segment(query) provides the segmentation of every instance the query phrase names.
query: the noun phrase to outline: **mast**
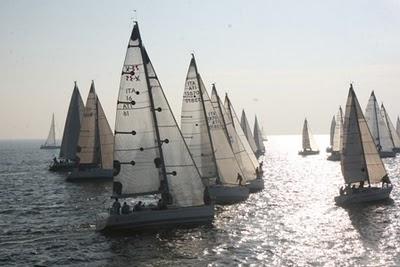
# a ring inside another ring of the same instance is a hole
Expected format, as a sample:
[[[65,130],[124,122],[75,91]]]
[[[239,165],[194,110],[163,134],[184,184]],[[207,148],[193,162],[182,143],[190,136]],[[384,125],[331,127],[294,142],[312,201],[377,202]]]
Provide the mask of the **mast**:
[[[168,183],[163,152],[162,147],[162,143],[165,141],[160,139],[160,135],[157,121],[156,110],[154,106],[154,101],[152,93],[152,88],[150,85],[148,74],[147,66],[144,64],[148,64],[144,61],[145,57],[147,61],[147,57],[144,56],[142,41],[139,29],[138,23],[136,20],[136,24],[138,28],[138,36],[140,52],[143,60],[143,64],[146,79],[146,83],[148,88],[149,98],[151,107],[150,109],[152,114],[153,122],[154,122],[157,141],[157,145],[159,152],[161,162],[160,167],[161,167],[162,179],[160,184],[162,193],[162,198],[169,203],[171,202]],[[160,112],[162,110],[156,109]],[[168,197],[168,199],[164,198]]]
[[[217,163],[215,155],[215,151],[213,142],[211,136],[210,129],[209,125],[207,112],[205,107],[203,93],[200,82],[199,75],[195,58],[193,52],[192,55],[192,59],[194,63],[194,66],[196,74],[196,79],[198,84],[200,96],[202,104],[204,114],[205,118],[208,135],[210,141],[210,145],[212,150],[213,160],[216,167],[217,177],[217,182],[219,185],[220,181],[219,172]],[[206,90],[205,87],[204,90]]]

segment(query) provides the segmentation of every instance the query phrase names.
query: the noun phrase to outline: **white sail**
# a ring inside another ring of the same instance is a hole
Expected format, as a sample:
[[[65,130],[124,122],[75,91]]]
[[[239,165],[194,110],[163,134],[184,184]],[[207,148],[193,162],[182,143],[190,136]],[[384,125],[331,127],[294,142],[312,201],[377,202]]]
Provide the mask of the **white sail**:
[[[339,152],[341,151],[342,147],[343,129],[343,116],[342,109],[343,108],[339,107],[339,110],[336,116],[333,142],[332,149],[332,151]]]
[[[252,135],[251,129],[246,116],[244,109],[242,110],[241,119],[241,127],[248,141],[250,146],[253,151],[253,153],[256,153],[257,149],[253,134]]]
[[[207,120],[201,99],[194,57],[192,58],[189,67],[186,78],[185,86],[182,105],[181,118],[181,130],[187,144],[202,178],[206,178],[217,179],[218,174],[210,137],[208,131]]]
[[[334,143],[334,136],[336,124],[336,119],[334,115],[331,122],[330,131],[330,146],[333,147]]]
[[[172,197],[173,204],[180,206],[191,206],[204,204],[203,197],[204,188],[198,171],[185,143],[154,70],[141,41],[137,22],[132,31],[122,72],[116,117],[114,155],[117,173],[114,177],[114,196],[129,196],[168,192]]]
[[[263,151],[265,151],[265,147],[263,142],[264,140],[263,135],[258,123],[257,116],[255,116],[254,131],[254,137],[256,145],[258,150]]]
[[[400,138],[392,122],[389,117],[388,113],[387,113],[385,108],[383,104],[381,106],[381,114],[384,119],[384,120],[389,131],[389,135],[392,142],[394,146],[394,148],[400,148]]]
[[[49,146],[56,146],[55,131],[55,127],[54,114],[53,112],[52,117],[51,124],[48,136],[45,142],[44,147]]]
[[[60,158],[71,160],[75,160],[76,155],[81,123],[83,116],[84,108],[84,104],[81,97],[76,81],[71,98],[64,128],[63,136],[61,145],[60,154]]]
[[[238,139],[241,144],[240,146],[244,148],[253,168],[252,170],[255,172],[255,169],[259,166],[258,161],[254,154],[240,125],[240,123],[235,111],[235,110],[229,98],[226,93],[225,101],[224,105],[229,118],[230,119],[226,119],[226,120],[231,122],[233,127],[237,133]],[[248,169],[247,171],[247,175],[250,176],[250,166],[251,165],[243,163],[243,168]],[[247,158],[246,157],[243,159],[247,161]]]
[[[398,116],[397,118],[396,127],[396,131],[399,136],[400,136],[400,119]]]
[[[379,183],[383,177],[387,175],[385,168],[375,145],[370,131],[352,86],[351,85],[349,92],[344,119],[343,143],[343,147],[341,155],[341,163],[343,176],[346,183],[353,183],[363,181],[369,181],[369,183]]]
[[[97,164],[100,158],[99,149],[99,142],[97,132],[97,97],[96,95],[93,80],[91,86],[89,93],[86,103],[84,111],[84,115],[82,121],[78,143],[77,151],[77,155],[80,164]]]
[[[101,159],[101,167],[104,169],[113,169],[113,155],[114,137],[111,129],[101,104],[97,96],[97,103],[98,121],[97,119],[98,127],[97,126],[99,139]]]
[[[392,151],[394,147],[393,143],[390,137],[388,128],[381,114],[379,106],[375,96],[374,92],[372,92],[367,105],[365,114],[365,118],[367,122],[375,143],[379,151]]]
[[[315,142],[313,135],[309,126],[308,123],[307,119],[304,120],[302,135],[302,146],[304,151],[308,150],[309,151],[318,151],[318,148]]]
[[[214,85],[212,91],[211,102],[216,112],[221,119],[223,125],[222,125],[228,140],[232,149],[232,151],[241,170],[243,174],[244,181],[251,180],[255,178],[255,169],[250,158],[241,141],[233,125],[232,121],[231,116],[227,114],[224,106],[221,101]]]

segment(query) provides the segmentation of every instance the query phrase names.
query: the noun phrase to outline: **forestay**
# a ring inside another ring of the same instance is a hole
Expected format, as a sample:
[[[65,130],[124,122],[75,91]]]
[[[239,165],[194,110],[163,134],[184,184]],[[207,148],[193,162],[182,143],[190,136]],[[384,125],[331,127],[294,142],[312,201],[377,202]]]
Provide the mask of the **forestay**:
[[[379,151],[392,151],[394,147],[389,135],[389,131],[387,126],[381,114],[379,106],[375,96],[374,92],[372,92],[367,105],[366,109],[365,118],[366,120],[374,140],[375,145],[377,146]]]
[[[84,105],[76,81],[71,98],[66,119],[61,146],[60,153],[60,158],[71,160],[76,160],[76,151],[78,143],[81,124],[83,116],[84,109]]]
[[[52,117],[51,124],[49,133],[44,145],[45,146],[56,146],[55,131],[55,127],[54,114],[53,112]]]
[[[340,152],[342,147],[343,129],[343,117],[342,108],[340,107],[339,106],[339,110],[336,116],[336,117],[333,142],[332,151],[339,152]]]
[[[385,121],[389,131],[389,135],[392,142],[395,148],[400,148],[400,139],[398,134],[387,112],[383,104],[381,106],[381,114]]]
[[[253,153],[256,153],[257,149],[253,134],[252,135],[251,129],[249,124],[244,110],[242,110],[241,119],[241,127],[248,141],[250,146],[253,151]]]
[[[302,135],[302,142],[303,150],[319,151],[318,150],[318,148],[315,142],[313,135],[309,126],[308,123],[307,119],[304,120]]]
[[[371,183],[379,183],[383,177],[387,175],[385,168],[374,143],[373,139],[352,86],[350,88],[345,111],[343,137],[343,147],[341,157],[341,164],[343,176],[346,183],[353,183],[363,181],[368,181]]]
[[[265,147],[263,142],[264,140],[262,132],[259,126],[257,116],[255,116],[254,131],[254,137],[256,145],[258,150],[263,151],[265,150]]]

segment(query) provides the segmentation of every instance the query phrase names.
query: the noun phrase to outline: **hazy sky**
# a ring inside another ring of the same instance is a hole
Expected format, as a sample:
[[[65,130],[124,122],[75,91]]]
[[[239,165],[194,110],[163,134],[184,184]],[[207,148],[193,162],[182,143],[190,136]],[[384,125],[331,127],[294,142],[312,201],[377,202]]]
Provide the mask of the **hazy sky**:
[[[121,70],[132,25],[133,10],[136,9],[143,40],[175,115],[179,118],[185,77],[190,59],[190,53],[195,52],[199,70],[206,84],[215,82],[222,96],[226,90],[239,114],[244,107],[252,124],[254,113],[258,114],[267,134],[300,133],[304,117],[308,118],[314,133],[328,133],[331,118],[340,104],[344,105],[347,95],[349,83],[353,82],[361,104],[364,108],[371,90],[375,90],[378,100],[384,102],[393,122],[400,112],[400,1],[394,0],[370,1],[365,0],[327,1],[231,1],[199,1],[154,1],[48,0],[44,1],[0,0],[0,139],[19,138],[46,138],[48,131],[52,112],[55,113],[58,139],[61,135],[73,86],[76,79],[85,103],[91,80],[95,80],[97,92],[105,110],[112,128],[114,128],[116,102]]]

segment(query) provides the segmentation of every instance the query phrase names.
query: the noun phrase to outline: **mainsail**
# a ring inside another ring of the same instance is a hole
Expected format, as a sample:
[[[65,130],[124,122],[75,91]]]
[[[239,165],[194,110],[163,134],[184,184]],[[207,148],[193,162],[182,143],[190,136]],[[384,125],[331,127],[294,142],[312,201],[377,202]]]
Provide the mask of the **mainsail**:
[[[113,165],[112,149],[113,151],[112,133],[97,95],[95,91],[94,81],[92,81],[91,86],[85,107],[79,137],[77,151],[77,155],[80,165],[85,165],[98,166],[104,169],[112,169]]]
[[[336,124],[336,119],[334,115],[331,122],[330,131],[330,144],[331,148],[333,147],[334,143],[334,136]]]
[[[114,197],[124,197],[160,193],[164,197],[169,194],[172,198],[172,204],[179,206],[195,206],[204,204],[203,197],[204,188],[198,171],[191,156],[171,110],[150,60],[143,46],[137,22],[135,22],[129,42],[122,72],[116,114],[114,159],[117,172],[114,178]]]
[[[302,146],[304,151],[308,150],[309,151],[318,151],[318,148],[315,142],[313,135],[309,126],[308,123],[307,119],[304,120],[302,135]]]
[[[345,182],[349,184],[363,181],[367,181],[370,183],[379,183],[383,177],[387,175],[385,168],[374,143],[373,138],[363,114],[351,84],[349,91],[344,119],[343,142],[343,147],[341,155],[341,166]]]
[[[366,120],[372,135],[374,139],[374,142],[378,149],[378,151],[392,151],[394,147],[392,140],[390,139],[389,130],[382,116],[377,100],[373,90],[371,94],[366,108],[365,117]]]
[[[253,134],[252,134],[250,126],[245,113],[244,109],[242,110],[241,119],[241,127],[248,141],[250,146],[253,151],[253,153],[256,153],[257,149]]]
[[[51,124],[49,133],[44,145],[43,146],[43,147],[47,147],[56,146],[55,129],[55,125],[54,114],[53,112],[52,117]]]
[[[71,98],[65,124],[59,157],[65,159],[72,160],[76,160],[76,155],[81,123],[83,116],[84,109],[84,105],[76,81]]]
[[[265,151],[265,147],[263,142],[264,140],[263,135],[258,123],[257,116],[255,116],[254,131],[254,138],[257,148],[257,150],[261,151]]]
[[[339,107],[339,110],[336,116],[334,134],[333,138],[332,151],[339,152],[341,151],[342,147],[343,129],[343,116],[342,109],[343,108]]]
[[[395,148],[400,148],[400,138],[392,122],[389,117],[388,113],[387,113],[385,108],[383,104],[381,106],[381,114],[385,121],[388,129],[390,138]]]

